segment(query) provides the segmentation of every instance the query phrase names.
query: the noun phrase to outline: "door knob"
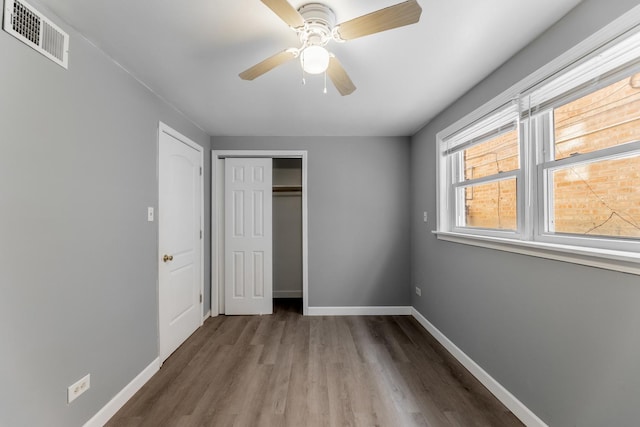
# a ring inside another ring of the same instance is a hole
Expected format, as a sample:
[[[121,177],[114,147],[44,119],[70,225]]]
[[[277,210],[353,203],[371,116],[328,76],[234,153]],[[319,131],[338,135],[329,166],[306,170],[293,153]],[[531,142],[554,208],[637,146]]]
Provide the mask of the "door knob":
[[[173,259],[173,255],[169,255],[165,254],[162,259],[165,263],[169,261],[172,261]]]

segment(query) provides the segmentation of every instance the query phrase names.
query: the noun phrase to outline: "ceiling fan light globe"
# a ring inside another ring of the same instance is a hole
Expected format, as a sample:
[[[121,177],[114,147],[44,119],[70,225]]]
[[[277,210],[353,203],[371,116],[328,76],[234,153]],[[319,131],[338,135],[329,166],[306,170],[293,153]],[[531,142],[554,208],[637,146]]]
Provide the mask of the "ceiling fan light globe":
[[[300,55],[301,64],[304,71],[309,74],[320,74],[326,71],[328,67],[330,58],[329,52],[323,46],[312,45],[314,46],[309,46],[302,51]]]

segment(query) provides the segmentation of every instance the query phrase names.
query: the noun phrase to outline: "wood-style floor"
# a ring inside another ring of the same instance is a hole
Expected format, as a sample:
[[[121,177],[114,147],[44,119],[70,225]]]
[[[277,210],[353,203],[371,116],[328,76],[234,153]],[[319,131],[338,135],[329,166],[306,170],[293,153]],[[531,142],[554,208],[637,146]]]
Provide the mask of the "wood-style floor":
[[[519,426],[523,425],[423,329],[413,318],[408,316],[304,317],[296,300],[280,300],[275,306],[274,314],[267,316],[222,316],[211,318],[168,359],[158,373],[113,417],[107,426],[395,426]]]

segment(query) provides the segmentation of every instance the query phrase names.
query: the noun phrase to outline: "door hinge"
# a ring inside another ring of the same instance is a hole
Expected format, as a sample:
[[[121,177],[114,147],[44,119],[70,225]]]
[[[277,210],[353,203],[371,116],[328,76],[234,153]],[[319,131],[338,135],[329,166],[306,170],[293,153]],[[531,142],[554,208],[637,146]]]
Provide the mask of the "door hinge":
[[[203,171],[202,167],[199,168],[200,174],[201,177],[203,173]]]
[[[200,296],[199,300],[200,298],[200,303],[204,302],[203,301],[203,297],[201,293]]]
[[[200,230],[200,239],[204,238],[203,237],[203,232],[204,231]]]

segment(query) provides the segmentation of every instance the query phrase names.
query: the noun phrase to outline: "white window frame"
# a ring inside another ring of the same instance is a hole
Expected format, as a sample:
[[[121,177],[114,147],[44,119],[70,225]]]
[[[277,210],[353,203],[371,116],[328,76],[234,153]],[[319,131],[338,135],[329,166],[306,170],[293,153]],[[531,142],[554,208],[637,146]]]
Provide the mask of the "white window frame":
[[[640,141],[633,142],[559,160],[549,158],[553,129],[553,108],[569,102],[568,95],[576,99],[593,91],[593,87],[585,88],[589,82],[601,77],[603,87],[621,73],[640,68],[640,42],[640,6],[638,6],[560,57],[510,88],[483,106],[437,134],[438,166],[437,179],[438,217],[436,234],[439,239],[621,271],[640,275],[640,239],[633,239],[599,236],[586,236],[548,232],[547,227],[550,208],[548,201],[552,199],[547,187],[549,173],[569,165],[619,158],[640,152]],[[509,103],[519,98],[520,120],[517,120],[520,149],[520,170],[455,183],[453,158],[457,157],[450,148],[478,135],[478,129],[490,132],[492,123],[501,127],[500,118]],[[456,221],[456,188],[504,179],[509,175],[517,178],[517,231],[512,231],[458,227]],[[535,105],[536,109],[524,109],[524,103]],[[631,59],[638,59],[637,63],[629,65]],[[625,64],[626,70],[619,69]]]
[[[448,222],[452,231],[458,233],[470,232],[479,235],[507,238],[521,239],[524,226],[524,198],[521,194],[524,190],[524,143],[518,117],[517,109],[509,105],[463,132],[458,136],[444,140],[441,146],[448,160],[447,165],[448,207]],[[470,227],[460,225],[466,213],[464,212],[465,202],[464,188],[496,182],[516,179],[517,196],[516,203],[517,221],[515,230],[497,229]],[[518,135],[519,155],[519,168],[511,171],[499,173],[479,178],[464,180],[463,154],[465,149],[484,143],[515,129]],[[481,134],[477,139],[472,137]],[[459,147],[453,153],[454,147]],[[512,106],[518,105],[513,101]]]

